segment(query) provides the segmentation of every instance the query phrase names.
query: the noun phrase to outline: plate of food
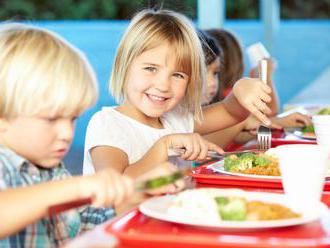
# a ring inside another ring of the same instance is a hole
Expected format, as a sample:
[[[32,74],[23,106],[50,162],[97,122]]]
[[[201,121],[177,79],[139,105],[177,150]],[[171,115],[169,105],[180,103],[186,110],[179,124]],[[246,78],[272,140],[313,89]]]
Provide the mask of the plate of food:
[[[296,130],[292,133],[296,136],[303,139],[314,140],[316,140],[316,136],[315,134],[313,125],[309,125],[311,126],[306,126],[304,127],[299,130]]]
[[[224,157],[224,159],[212,164],[207,167],[218,173],[239,176],[256,178],[265,179],[280,179],[281,177],[278,161],[274,147],[266,152],[249,152],[233,154]]]
[[[247,192],[242,190],[236,189],[202,188],[183,191],[175,195],[168,195],[151,198],[140,205],[139,209],[143,214],[153,218],[174,223],[189,225],[201,228],[216,229],[243,230],[248,230],[266,228],[284,227],[305,224],[317,220],[326,207],[324,204],[320,203],[318,208],[311,211],[307,211],[299,212],[294,209],[290,208],[287,199],[283,194],[268,193],[262,192]]]
[[[293,131],[293,134],[300,138],[305,139],[312,140],[316,140],[315,130],[314,129],[313,125],[310,125],[306,126],[297,130]],[[330,115],[330,107],[324,107],[326,108],[321,108],[317,113],[316,111],[315,115]]]

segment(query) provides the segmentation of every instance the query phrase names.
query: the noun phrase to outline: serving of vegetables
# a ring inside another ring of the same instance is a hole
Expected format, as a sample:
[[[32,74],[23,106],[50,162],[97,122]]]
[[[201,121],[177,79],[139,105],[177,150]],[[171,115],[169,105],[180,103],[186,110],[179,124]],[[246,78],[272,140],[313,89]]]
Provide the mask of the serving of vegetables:
[[[302,133],[307,134],[315,135],[315,131],[313,125],[310,125],[306,126],[301,129]],[[316,113],[316,115],[330,115],[330,107],[326,108],[323,108]]]
[[[224,162],[224,170],[230,172],[242,173],[247,174],[263,175],[276,176],[281,176],[280,172],[277,158],[273,156],[262,153],[244,153],[240,154],[236,154],[230,155],[225,157]]]
[[[272,220],[283,219],[296,218],[301,215],[295,213],[288,208],[279,204],[271,203],[267,203],[260,201],[247,201],[245,198],[232,196],[233,197],[224,197],[214,197],[218,207],[218,212],[222,220],[231,221],[244,221],[248,220],[250,221]]]

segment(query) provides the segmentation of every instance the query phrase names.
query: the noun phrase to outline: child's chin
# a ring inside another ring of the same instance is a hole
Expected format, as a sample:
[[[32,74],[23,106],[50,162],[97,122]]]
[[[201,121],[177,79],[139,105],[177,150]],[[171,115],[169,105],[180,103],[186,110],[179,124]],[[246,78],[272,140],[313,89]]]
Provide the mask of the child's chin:
[[[43,168],[53,168],[59,166],[59,165],[61,161],[60,159],[50,159],[50,160],[39,162],[41,163],[38,163],[39,166]]]

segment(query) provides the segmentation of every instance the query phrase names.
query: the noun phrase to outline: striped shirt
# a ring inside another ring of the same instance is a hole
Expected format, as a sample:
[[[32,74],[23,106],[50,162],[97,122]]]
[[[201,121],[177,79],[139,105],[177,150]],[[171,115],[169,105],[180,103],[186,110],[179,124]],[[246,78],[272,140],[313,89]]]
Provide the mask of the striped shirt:
[[[68,211],[51,217],[45,217],[37,222],[26,227],[17,233],[4,239],[0,240],[0,247],[56,247],[62,245],[83,231],[90,229],[114,216],[114,210],[110,208],[98,208],[88,207]],[[4,146],[0,146],[0,191],[12,188],[17,188],[54,180],[58,180],[70,177],[70,173],[67,171],[62,163],[58,166],[53,168],[41,168],[31,163]],[[1,220],[0,227],[1,229]]]

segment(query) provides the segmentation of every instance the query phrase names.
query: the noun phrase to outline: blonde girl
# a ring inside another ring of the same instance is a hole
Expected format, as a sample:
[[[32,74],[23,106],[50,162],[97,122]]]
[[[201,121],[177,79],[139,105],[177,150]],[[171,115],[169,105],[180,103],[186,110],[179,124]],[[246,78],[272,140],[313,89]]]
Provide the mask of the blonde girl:
[[[234,85],[233,92],[223,102],[201,109],[202,93],[206,72],[204,57],[201,45],[194,27],[187,18],[176,12],[165,10],[144,10],[136,15],[132,20],[121,41],[115,58],[110,81],[110,89],[120,105],[113,107],[105,107],[94,115],[90,121],[87,129],[85,145],[84,166],[84,173],[92,173],[103,168],[111,167],[122,173],[135,177],[149,170],[161,162],[168,160],[172,150],[176,148],[181,148],[185,151],[180,158],[184,160],[202,160],[206,158],[208,149],[222,152],[221,148],[203,139],[201,135],[231,126],[245,119],[251,112],[264,122],[270,124],[266,116],[270,111],[266,103],[270,101],[270,88],[257,79],[241,79]]]

